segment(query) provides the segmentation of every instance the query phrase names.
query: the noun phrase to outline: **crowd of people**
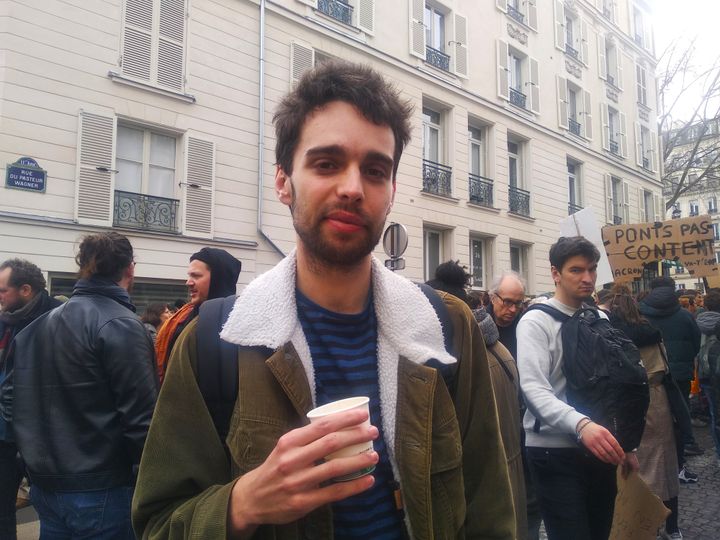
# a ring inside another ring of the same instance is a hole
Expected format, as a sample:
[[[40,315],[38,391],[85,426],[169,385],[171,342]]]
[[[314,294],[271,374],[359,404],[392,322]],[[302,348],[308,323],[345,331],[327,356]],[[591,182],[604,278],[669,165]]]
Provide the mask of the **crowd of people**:
[[[640,302],[619,283],[594,297],[600,252],[585,237],[560,238],[549,250],[549,272],[556,287],[553,294],[529,303],[524,281],[512,271],[501,274],[486,294],[468,289],[468,275],[458,262],[443,263],[427,288],[394,273],[372,256],[393,203],[399,159],[410,138],[410,106],[371,68],[338,61],[325,63],[306,74],[276,109],[276,195],[289,208],[297,237],[296,249],[234,297],[242,263],[221,248],[205,247],[190,257],[187,283],[190,300],[173,311],[167,304],[150,304],[140,319],[130,297],[135,276],[135,257],[129,239],[114,231],[84,236],[76,257],[80,275],[71,297],[63,303],[49,296],[41,270],[31,262],[11,258],[0,266],[0,538],[15,538],[15,498],[23,474],[31,483],[30,498],[40,518],[41,538],[369,538],[381,540],[409,538],[538,539],[542,521],[550,540],[608,539],[612,524],[618,467],[624,477],[638,472],[671,512],[659,535],[681,539],[678,516],[679,482],[699,481],[684,463],[685,453],[700,450],[692,437],[688,398],[695,371],[709,407],[709,424],[719,453],[716,419],[720,318],[720,291],[710,290],[696,316],[681,307],[672,280],[658,277]],[[612,376],[604,382],[610,402],[600,406],[591,389],[578,383],[577,366],[603,365],[607,345],[638,381],[635,406],[626,405],[633,392],[616,393]],[[309,423],[306,415],[312,408],[352,396],[367,396],[368,410],[349,410]],[[371,444],[374,450],[338,455],[339,450]]]

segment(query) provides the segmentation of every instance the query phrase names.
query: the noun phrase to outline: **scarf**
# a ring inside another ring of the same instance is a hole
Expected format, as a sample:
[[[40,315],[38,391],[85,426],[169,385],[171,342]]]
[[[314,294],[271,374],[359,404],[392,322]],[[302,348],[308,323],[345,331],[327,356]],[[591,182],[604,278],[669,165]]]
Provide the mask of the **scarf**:
[[[98,295],[107,297],[112,299],[134,312],[136,312],[136,309],[130,298],[128,291],[121,287],[111,280],[97,276],[94,276],[88,279],[79,279],[74,286],[73,295],[82,296]]]
[[[499,332],[497,327],[491,316],[489,314],[484,307],[480,307],[480,308],[473,310],[473,315],[481,330],[486,346],[493,346],[499,339]]]
[[[9,326],[15,326],[19,323],[32,316],[35,309],[41,302],[44,295],[48,295],[46,291],[42,290],[35,295],[29,302],[17,310],[10,312],[4,311],[0,312],[0,321]]]
[[[173,339],[179,326],[183,325],[189,317],[192,317],[194,312],[194,305],[188,302],[160,327],[155,338],[156,361],[158,374],[160,382],[162,384],[167,367],[167,362],[172,351]]]

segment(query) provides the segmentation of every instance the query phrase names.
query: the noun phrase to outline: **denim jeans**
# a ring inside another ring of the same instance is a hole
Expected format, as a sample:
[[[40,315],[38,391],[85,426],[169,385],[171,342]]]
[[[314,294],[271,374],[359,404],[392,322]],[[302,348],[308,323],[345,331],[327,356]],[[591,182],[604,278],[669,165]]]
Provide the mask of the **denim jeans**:
[[[17,448],[15,444],[4,441],[0,441],[0,539],[6,540],[15,540],[16,536],[16,512],[15,508],[17,493],[23,475],[22,469],[17,458]]]
[[[718,419],[716,416],[716,389],[708,382],[702,382],[701,380],[700,385],[701,389],[705,396],[708,402],[708,407],[710,416],[710,420],[709,424],[712,438],[715,446],[716,455],[720,458],[720,428],[717,424]]]
[[[601,462],[593,457],[586,455],[580,448],[549,448],[527,447],[527,454],[534,486],[539,502],[541,512],[549,540],[607,540],[611,529],[616,491],[616,478],[615,467]]]
[[[30,494],[31,500],[40,518],[40,540],[72,540],[76,539],[109,540],[131,540],[135,538],[131,525],[130,510],[133,493],[133,488],[128,486],[117,487],[104,490],[81,492],[56,492],[46,491],[33,484]]]

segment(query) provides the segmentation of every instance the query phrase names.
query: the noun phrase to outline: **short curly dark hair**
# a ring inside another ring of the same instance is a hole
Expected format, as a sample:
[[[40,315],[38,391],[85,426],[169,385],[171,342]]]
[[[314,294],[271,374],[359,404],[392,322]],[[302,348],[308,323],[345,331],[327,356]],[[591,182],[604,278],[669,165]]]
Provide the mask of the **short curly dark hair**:
[[[560,237],[557,242],[551,246],[549,253],[549,258],[550,264],[560,271],[568,259],[575,256],[582,256],[596,264],[600,258],[600,252],[594,244],[582,236],[577,236],[573,237]]]
[[[704,299],[704,307],[710,311],[720,312],[720,290],[714,288],[709,290]]]
[[[0,271],[8,268],[12,269],[7,283],[14,288],[18,288],[26,284],[30,286],[33,292],[37,292],[46,288],[46,281],[39,267],[27,260],[18,258],[14,258],[4,261],[0,266]]]
[[[412,103],[401,99],[398,91],[394,88],[378,73],[370,67],[339,60],[330,60],[305,73],[295,88],[282,99],[273,117],[276,135],[276,162],[286,174],[291,175],[293,168],[293,157],[305,122],[308,116],[316,110],[334,101],[345,102],[357,108],[365,118],[377,125],[390,127],[393,133],[395,142],[393,172],[392,178],[395,179],[401,156],[404,148],[410,140],[411,129],[410,118],[413,112]]]
[[[124,271],[134,262],[133,249],[127,237],[115,232],[102,232],[104,233],[91,234],[84,237],[81,242],[78,253],[75,259],[79,267],[79,276],[86,279],[95,276],[104,277],[116,282],[121,281]]]

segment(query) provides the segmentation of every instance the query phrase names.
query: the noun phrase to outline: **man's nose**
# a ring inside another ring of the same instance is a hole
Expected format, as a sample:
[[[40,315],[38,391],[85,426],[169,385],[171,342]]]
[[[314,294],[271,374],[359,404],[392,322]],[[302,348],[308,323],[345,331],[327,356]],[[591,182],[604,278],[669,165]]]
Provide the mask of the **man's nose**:
[[[338,188],[338,196],[344,199],[357,200],[361,200],[364,196],[362,171],[357,167],[353,166],[349,166],[340,177]]]

